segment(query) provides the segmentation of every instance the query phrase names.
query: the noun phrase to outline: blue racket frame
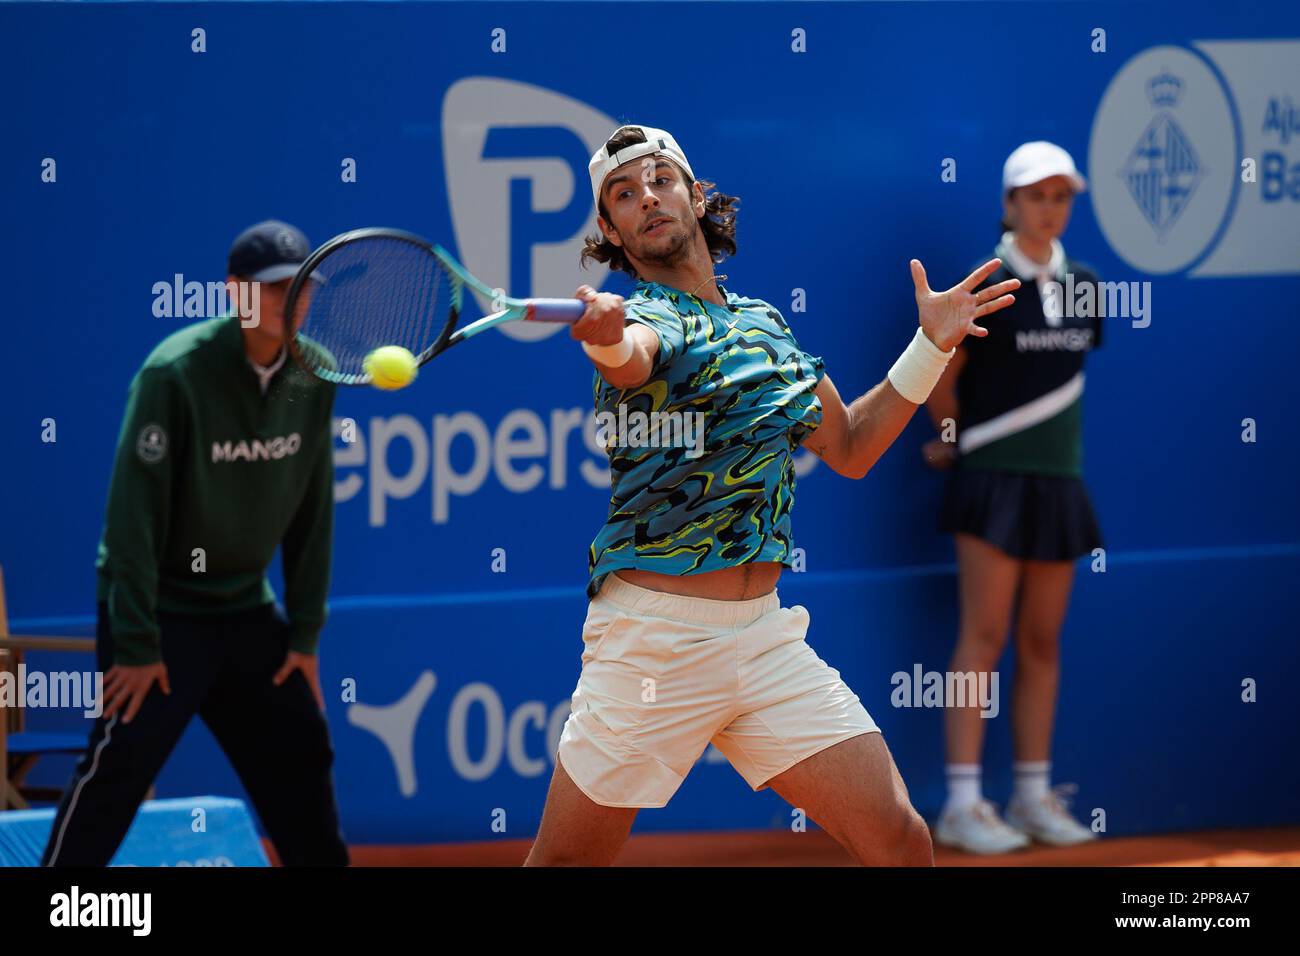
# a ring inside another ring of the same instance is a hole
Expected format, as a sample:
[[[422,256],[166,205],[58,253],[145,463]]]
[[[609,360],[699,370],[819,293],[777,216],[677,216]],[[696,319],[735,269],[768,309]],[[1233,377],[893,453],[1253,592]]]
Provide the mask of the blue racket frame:
[[[304,284],[312,280],[316,268],[324,258],[344,245],[375,238],[407,242],[433,255],[447,272],[450,298],[447,318],[436,340],[416,356],[418,364],[422,366],[449,347],[505,322],[530,321],[573,324],[585,313],[587,303],[578,299],[544,298],[518,298],[505,295],[502,290],[492,288],[471,273],[445,249],[413,233],[385,227],[366,227],[335,236],[316,249],[301,265],[291,284],[285,300],[285,315],[292,315]],[[309,359],[299,348],[297,331],[286,321],[284,327],[285,343],[296,362],[317,377],[336,384],[353,385],[373,384],[370,374],[344,373],[320,367]],[[491,300],[494,311],[460,329],[455,328],[459,320],[466,286]]]

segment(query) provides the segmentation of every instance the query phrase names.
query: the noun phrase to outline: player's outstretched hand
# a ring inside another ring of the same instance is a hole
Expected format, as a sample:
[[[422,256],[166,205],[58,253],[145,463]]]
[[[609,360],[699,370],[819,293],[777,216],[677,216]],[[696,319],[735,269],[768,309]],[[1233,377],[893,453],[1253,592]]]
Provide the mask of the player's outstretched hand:
[[[940,349],[946,352],[958,345],[968,335],[982,337],[988,334],[987,329],[975,324],[975,320],[1007,307],[1014,302],[1014,296],[1007,294],[1020,287],[1020,280],[1012,278],[975,293],[976,287],[998,269],[1002,260],[995,258],[982,265],[957,285],[945,292],[937,293],[929,288],[924,266],[914,258],[910,263],[921,327],[929,339]]]
[[[313,693],[320,710],[325,711],[324,698],[319,679],[318,660],[317,656],[289,650],[284,663],[274,676],[273,683],[278,687],[293,674],[295,670],[301,671]]]
[[[582,285],[575,291],[575,297],[587,302],[587,307],[582,318],[571,326],[570,334],[574,339],[604,346],[618,345],[624,338],[624,297],[611,293],[599,293],[587,285]]]
[[[122,720],[123,724],[129,724],[141,707],[155,680],[165,694],[170,694],[170,687],[165,665],[161,661],[150,665],[131,666],[120,665],[112,667],[105,676],[102,716],[107,719],[124,710]]]

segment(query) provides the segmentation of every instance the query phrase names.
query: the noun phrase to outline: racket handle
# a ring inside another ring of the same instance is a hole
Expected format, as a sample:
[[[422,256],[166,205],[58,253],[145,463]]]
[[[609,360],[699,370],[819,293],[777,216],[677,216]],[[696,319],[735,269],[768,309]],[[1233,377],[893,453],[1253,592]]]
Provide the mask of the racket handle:
[[[526,320],[533,321],[564,323],[571,324],[581,319],[586,309],[587,303],[579,299],[537,298],[527,300],[527,311]]]

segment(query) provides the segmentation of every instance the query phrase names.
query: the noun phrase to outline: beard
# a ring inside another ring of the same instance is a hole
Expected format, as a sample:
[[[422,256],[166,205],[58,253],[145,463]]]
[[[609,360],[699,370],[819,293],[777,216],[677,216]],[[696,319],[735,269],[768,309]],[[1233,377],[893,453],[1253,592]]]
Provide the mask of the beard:
[[[674,267],[687,261],[690,257],[692,241],[694,237],[692,230],[683,229],[672,234],[668,243],[660,248],[654,249],[643,247],[630,250],[632,257],[642,262],[668,268]],[[666,227],[671,229],[673,224]],[[698,230],[698,224],[694,227]]]

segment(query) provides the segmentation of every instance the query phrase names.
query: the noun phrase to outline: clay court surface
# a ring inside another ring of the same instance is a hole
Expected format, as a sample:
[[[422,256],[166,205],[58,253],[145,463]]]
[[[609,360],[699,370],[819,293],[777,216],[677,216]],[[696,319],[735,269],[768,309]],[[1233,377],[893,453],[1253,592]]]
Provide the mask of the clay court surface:
[[[977,857],[941,848],[936,849],[937,866],[1300,866],[1300,827],[1289,828],[1210,831],[1181,834],[1103,839],[1082,847],[1058,849],[1035,846],[1019,852],[999,856]],[[796,833],[758,831],[752,832],[633,835],[614,865],[623,866],[853,866],[848,854],[823,831]],[[517,866],[524,860],[532,839],[505,839],[491,842],[400,847],[354,846],[351,850],[354,866]]]

